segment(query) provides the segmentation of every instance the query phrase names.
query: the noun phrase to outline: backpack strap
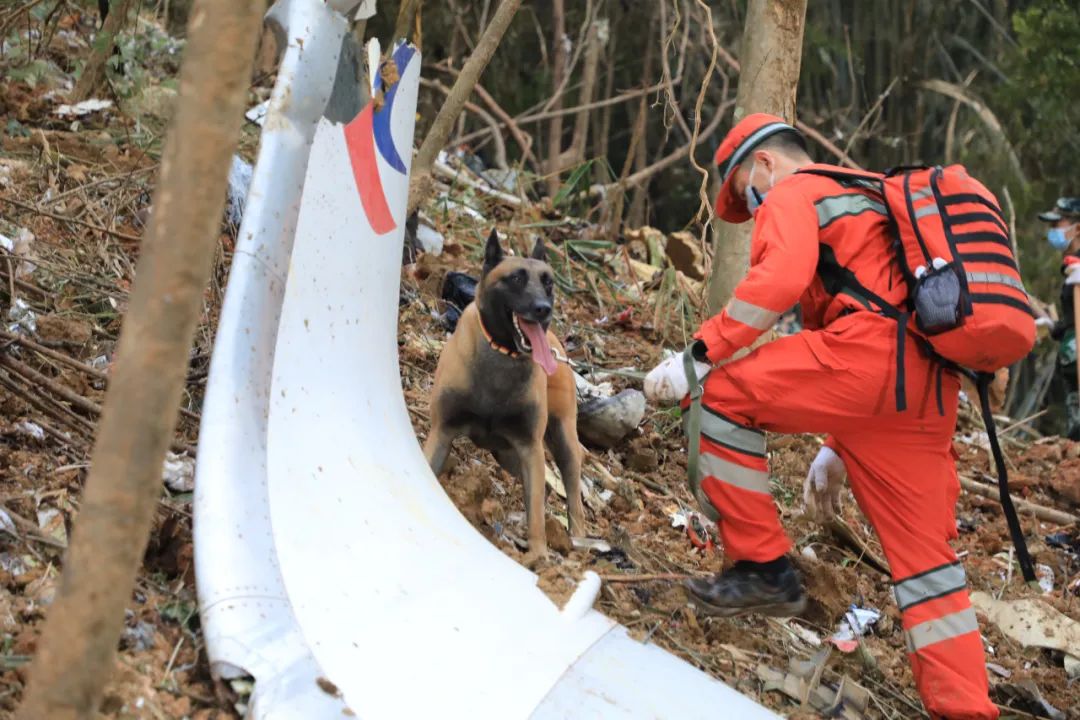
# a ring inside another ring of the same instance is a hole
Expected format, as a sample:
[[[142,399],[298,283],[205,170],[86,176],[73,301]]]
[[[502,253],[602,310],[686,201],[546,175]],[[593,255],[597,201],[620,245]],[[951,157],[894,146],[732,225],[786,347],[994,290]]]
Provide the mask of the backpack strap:
[[[905,357],[907,333],[908,313],[896,307],[863,285],[851,270],[839,263],[832,248],[823,243],[819,245],[819,255],[817,272],[826,291],[834,296],[842,293],[855,300],[867,310],[883,315],[897,323],[896,377],[895,398],[897,411],[901,412],[907,409],[906,396]]]

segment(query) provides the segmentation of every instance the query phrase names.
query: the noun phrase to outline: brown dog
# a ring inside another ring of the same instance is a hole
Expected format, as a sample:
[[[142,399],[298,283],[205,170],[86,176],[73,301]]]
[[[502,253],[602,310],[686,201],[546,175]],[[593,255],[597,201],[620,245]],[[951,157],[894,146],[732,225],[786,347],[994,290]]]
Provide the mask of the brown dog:
[[[494,229],[486,243],[484,266],[475,301],[467,306],[439,359],[430,406],[431,428],[423,450],[434,473],[439,476],[454,439],[467,435],[477,446],[489,450],[504,469],[524,482],[530,560],[543,557],[547,549],[544,512],[545,486],[544,443],[548,446],[559,469],[567,492],[570,535],[584,537],[584,517],[580,481],[582,453],[576,430],[576,387],[561,344],[548,329],[551,318],[554,280],[542,241],[537,242],[529,258],[505,257]]]

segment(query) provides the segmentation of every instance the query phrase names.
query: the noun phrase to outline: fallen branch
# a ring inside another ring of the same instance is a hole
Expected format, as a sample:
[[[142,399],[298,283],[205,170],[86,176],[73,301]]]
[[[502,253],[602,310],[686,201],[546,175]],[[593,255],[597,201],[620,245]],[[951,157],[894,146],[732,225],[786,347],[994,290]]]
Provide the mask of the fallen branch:
[[[693,575],[677,573],[659,573],[655,574],[599,575],[601,581],[612,583],[635,583],[659,581],[668,581],[675,582],[690,579]]]
[[[1058,510],[1035,504],[1031,502],[1013,497],[1013,502],[1018,511],[1029,513],[1039,519],[1059,525],[1072,525],[1080,523],[1080,517]],[[998,488],[975,480],[971,478],[961,475],[960,480],[961,485],[965,490],[990,499],[999,500],[1000,496]]]
[[[836,538],[851,546],[858,554],[858,560],[891,577],[891,569],[887,561],[876,554],[851,528],[841,517],[833,517],[828,526]]]
[[[83,450],[89,447],[92,442],[92,430],[88,429],[81,418],[55,401],[47,402],[40,398],[35,396],[6,373],[0,373],[0,384],[4,385],[12,394],[21,399],[42,414],[55,420],[79,434],[82,442],[78,442],[69,435],[62,432],[40,418],[35,418],[35,422],[47,433],[63,444]]]
[[[141,242],[141,238],[139,237],[116,231],[79,219],[51,212],[38,207],[21,202],[5,196],[0,196],[0,200],[19,208],[49,218],[86,227],[95,231],[107,234],[116,238],[136,243]]]
[[[42,355],[58,361],[98,379],[108,381],[108,374],[91,366],[81,362],[69,356],[47,347],[27,337],[0,329],[0,338],[19,344]]]
[[[97,417],[102,414],[102,406],[88,399],[39,372],[16,360],[9,354],[0,354],[0,364],[6,367],[12,372],[30,382],[44,387],[81,410]],[[172,441],[171,447],[175,452],[188,453],[194,458],[195,452],[195,447],[178,441]],[[197,420],[200,416],[184,408],[180,408],[180,412]]]
[[[435,162],[432,168],[435,174],[439,175],[452,182],[463,184],[507,205],[518,208],[522,203],[521,198],[496,190],[469,177],[462,171],[458,171],[442,163]]]

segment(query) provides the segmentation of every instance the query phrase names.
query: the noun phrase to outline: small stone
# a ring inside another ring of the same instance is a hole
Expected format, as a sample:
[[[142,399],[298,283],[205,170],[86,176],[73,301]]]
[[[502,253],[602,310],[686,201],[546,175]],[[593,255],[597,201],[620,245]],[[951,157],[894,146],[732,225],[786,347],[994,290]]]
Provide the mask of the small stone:
[[[646,403],[644,394],[634,389],[627,389],[611,398],[597,398],[585,401],[579,405],[577,421],[579,436],[586,444],[603,449],[611,449],[637,428],[644,417]]]

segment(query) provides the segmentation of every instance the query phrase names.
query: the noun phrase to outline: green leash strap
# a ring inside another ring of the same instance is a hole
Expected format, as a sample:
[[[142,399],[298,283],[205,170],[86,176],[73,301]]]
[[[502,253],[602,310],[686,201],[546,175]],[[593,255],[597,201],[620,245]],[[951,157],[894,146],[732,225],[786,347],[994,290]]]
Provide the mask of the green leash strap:
[[[688,438],[688,460],[687,465],[690,488],[703,513],[713,521],[718,521],[720,516],[700,487],[701,477],[699,472],[700,462],[700,444],[703,385],[698,379],[695,367],[695,360],[692,353],[692,346],[688,346],[683,352],[683,366],[689,389],[690,404],[684,428]]]

